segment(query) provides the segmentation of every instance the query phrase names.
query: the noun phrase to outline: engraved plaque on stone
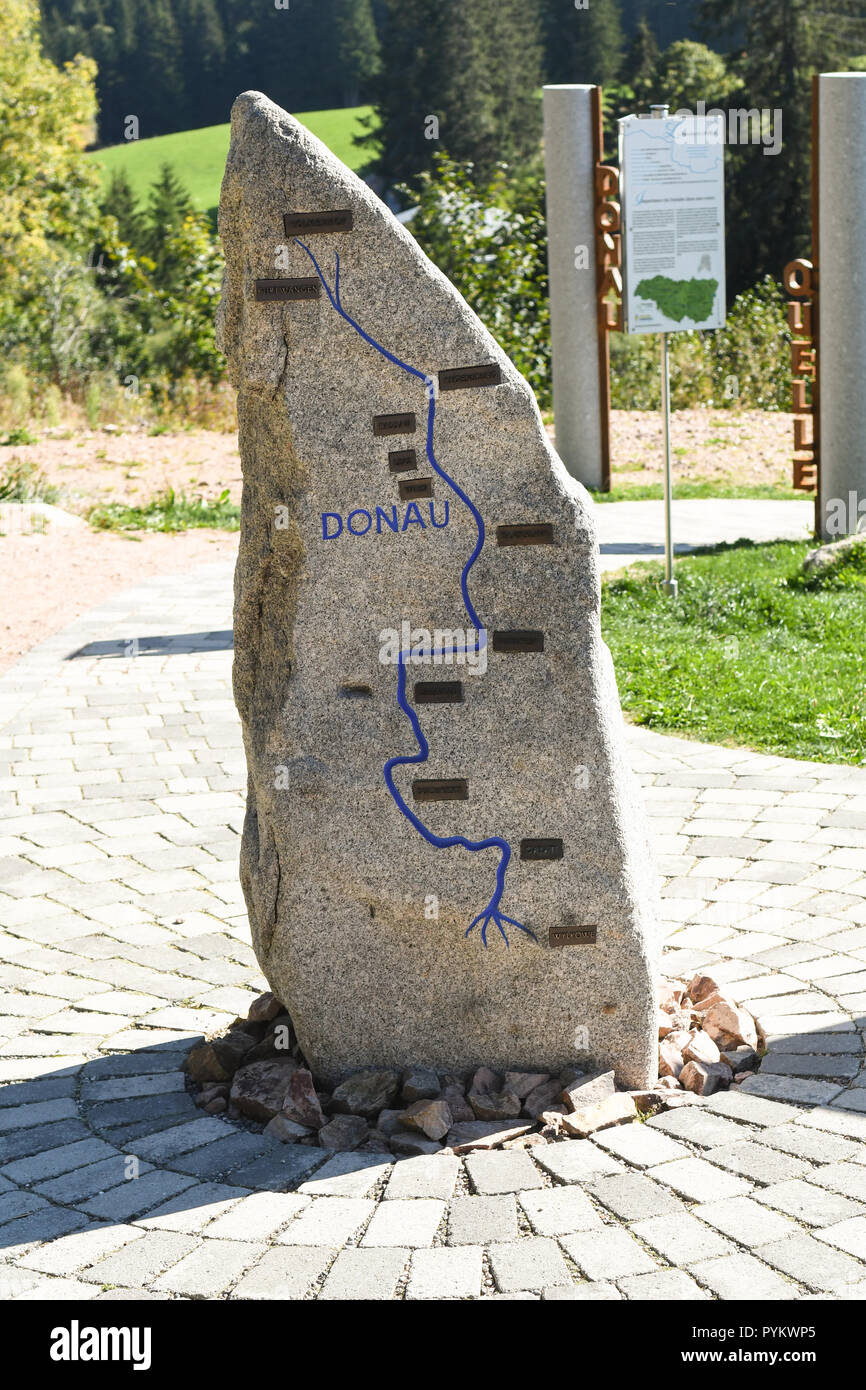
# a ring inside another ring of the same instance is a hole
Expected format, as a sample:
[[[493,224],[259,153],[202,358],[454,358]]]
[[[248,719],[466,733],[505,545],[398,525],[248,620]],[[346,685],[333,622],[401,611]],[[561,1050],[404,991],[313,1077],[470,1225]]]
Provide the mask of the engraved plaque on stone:
[[[414,412],[388,414],[373,416],[373,433],[377,438],[392,435],[415,433],[416,428],[416,417]]]
[[[400,479],[399,484],[399,495],[401,500],[410,500],[416,498],[427,498],[433,496],[433,478],[426,477],[417,479]]]
[[[554,532],[553,525],[549,523],[500,525],[496,527],[497,543],[500,547],[520,546],[550,545],[554,543]]]
[[[413,471],[418,468],[417,454],[415,449],[388,451],[388,462],[390,471],[396,473]]]
[[[259,279],[255,280],[255,299],[259,302],[282,301],[313,300],[320,298],[321,283],[317,277]]]
[[[451,779],[415,779],[412,785],[413,797],[416,802],[464,801],[469,799],[468,780],[461,778]]]
[[[487,363],[477,365],[439,371],[439,392],[474,388],[495,386],[501,384],[501,369],[497,363]]]
[[[597,936],[597,926],[577,926],[575,927],[550,927],[549,932],[549,947],[561,947],[591,944],[596,944]]]
[[[416,681],[414,688],[414,700],[416,704],[432,704],[463,703],[463,685],[461,681],[433,680],[431,681]]]
[[[493,632],[492,645],[494,652],[507,653],[544,652],[544,632],[536,630],[501,630]]]
[[[351,231],[353,226],[353,215],[350,209],[344,210],[330,210],[314,212],[293,212],[284,214],[284,228],[287,236],[294,236],[324,233],[333,233]]]
[[[520,860],[559,860],[563,858],[563,840],[558,838],[523,838],[520,843]]]

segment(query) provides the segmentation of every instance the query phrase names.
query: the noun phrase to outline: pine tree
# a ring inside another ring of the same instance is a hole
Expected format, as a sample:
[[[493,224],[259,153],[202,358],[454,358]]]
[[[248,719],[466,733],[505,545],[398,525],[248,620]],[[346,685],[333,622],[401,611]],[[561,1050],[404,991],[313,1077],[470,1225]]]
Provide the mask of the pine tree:
[[[130,112],[139,116],[141,138],[177,129],[177,116],[183,118],[182,89],[182,47],[180,35],[169,0],[140,0],[139,44],[134,55],[135,85],[129,90]]]
[[[381,68],[381,53],[370,0],[336,0],[334,17],[341,82],[341,106],[355,106],[368,95],[373,81]]]
[[[710,34],[741,32],[744,45],[735,65],[743,81],[742,98],[745,107],[781,111],[783,139],[779,153],[766,157],[757,145],[728,147],[728,227],[736,227],[736,236],[728,236],[729,292],[736,293],[754,284],[766,272],[778,277],[788,260],[808,253],[810,244],[811,134],[811,73],[842,68],[853,53],[866,50],[866,23],[861,0],[828,0],[828,8],[816,11],[810,0],[763,0],[759,9],[749,0],[704,0],[702,11],[705,27]]]
[[[178,268],[172,264],[167,247],[170,240],[193,210],[190,197],[171,164],[165,163],[161,167],[159,176],[151,186],[140,239],[140,249],[156,264],[155,279],[161,288],[169,288]]]
[[[587,0],[583,8],[576,8],[574,0],[543,0],[546,38],[546,80],[552,82],[593,83],[609,83],[617,79],[623,58],[623,37],[618,0]]]
[[[102,199],[103,210],[117,220],[120,239],[136,252],[143,245],[145,230],[145,222],[126,172],[122,170],[114,170]]]
[[[660,55],[656,38],[645,17],[641,15],[634,35],[628,47],[622,70],[622,79],[632,88],[639,103],[645,103],[652,92]]]

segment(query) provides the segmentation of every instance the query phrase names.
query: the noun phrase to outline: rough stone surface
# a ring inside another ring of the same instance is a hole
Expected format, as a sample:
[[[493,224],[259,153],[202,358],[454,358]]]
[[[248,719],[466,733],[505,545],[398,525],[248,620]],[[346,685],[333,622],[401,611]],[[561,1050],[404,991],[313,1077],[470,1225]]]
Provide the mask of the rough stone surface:
[[[257,956],[273,992],[286,1004],[312,1072],[332,1084],[356,1067],[421,1065],[457,1072],[484,1058],[495,1068],[559,1070],[579,1060],[614,1069],[623,1085],[643,1087],[655,1076],[656,890],[639,803],[627,767],[612,663],[600,635],[598,566],[592,504],[553,452],[529,387],[460,296],[378,198],[303,127],[260,94],[246,93],[236,101],[219,217],[226,263],[219,336],[237,387],[244,493],[235,611],[235,695],[244,730],[249,777],[241,872]],[[418,677],[463,680],[463,704],[418,707],[430,752],[421,769],[412,725],[398,702],[398,651],[404,619],[416,630],[543,630],[544,651],[507,653],[493,637],[474,665],[410,666],[408,698]],[[341,307],[368,335],[413,370],[394,364],[359,334],[328,298],[257,303],[254,280],[274,276],[274,246],[288,244],[284,277],[317,277],[311,258],[283,229],[284,213],[350,209],[354,228],[341,234],[309,233],[306,241],[332,290],[339,251]],[[443,391],[436,405],[432,449],[440,472],[425,457],[429,389],[444,368],[497,366],[500,385]],[[468,779],[468,800],[416,803],[411,787],[417,775]],[[413,503],[400,498],[388,451],[416,449],[410,483],[429,479],[433,497]],[[392,778],[397,795],[433,836],[493,842],[481,852],[430,843],[389,794],[382,765],[399,756]],[[553,545],[499,545],[498,525],[552,525]],[[564,856],[554,863],[520,859],[522,838],[562,838]],[[372,416],[413,413],[416,432],[375,438]],[[594,926],[597,944],[549,949],[552,930]],[[477,546],[480,552],[466,581],[478,623],[464,608],[459,578]],[[511,949],[501,940],[496,911],[529,927],[535,937],[504,921]],[[389,661],[379,659],[387,629],[397,633]],[[490,914],[485,951],[481,922],[464,935],[478,915]],[[431,894],[438,900],[435,924],[424,916]],[[582,1057],[580,1038],[588,1029],[593,1057]]]
[[[314,1129],[320,1129],[325,1123],[325,1119],[311,1073],[305,1068],[299,1068],[291,1075],[288,1090],[283,1103],[283,1114],[294,1123]]]
[[[282,1110],[289,1089],[291,1078],[298,1065],[291,1060],[256,1062],[236,1072],[231,1091],[231,1101],[242,1114],[257,1120],[269,1120]]]
[[[586,1108],[562,1117],[562,1124],[566,1133],[582,1138],[607,1127],[635,1120],[637,1116],[636,1106],[630,1094],[617,1093]]]
[[[383,1108],[391,1107],[399,1092],[401,1083],[399,1074],[389,1070],[365,1070],[352,1075],[334,1090],[331,1102],[333,1110],[338,1113],[354,1114],[373,1119]]]
[[[352,1150],[367,1139],[370,1131],[364,1119],[354,1115],[336,1115],[319,1131],[318,1142],[321,1147],[338,1151]]]
[[[579,1111],[595,1105],[613,1095],[615,1091],[615,1078],[613,1072],[605,1072],[592,1077],[578,1078],[562,1089],[561,1098],[569,1111]]]
[[[418,1100],[411,1105],[401,1114],[401,1123],[409,1129],[418,1130],[428,1138],[434,1140],[442,1140],[452,1126],[452,1115],[447,1103],[442,1100]]]

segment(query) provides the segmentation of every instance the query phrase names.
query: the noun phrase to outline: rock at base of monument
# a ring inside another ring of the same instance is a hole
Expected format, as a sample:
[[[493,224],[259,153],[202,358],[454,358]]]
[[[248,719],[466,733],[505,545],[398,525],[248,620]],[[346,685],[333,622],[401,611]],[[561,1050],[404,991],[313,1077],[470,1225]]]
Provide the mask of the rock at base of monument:
[[[521,1112],[521,1100],[509,1091],[489,1092],[480,1092],[472,1090],[467,1097],[469,1104],[476,1118],[480,1120],[505,1120],[518,1117]]]
[[[455,1124],[446,1137],[446,1144],[456,1155],[478,1150],[493,1149],[524,1134],[532,1128],[531,1124],[504,1125],[497,1122],[472,1121]]]
[[[419,1131],[429,1139],[440,1142],[453,1126],[453,1116],[445,1099],[424,1099],[415,1102],[401,1113],[400,1122],[404,1128]]]
[[[564,1087],[560,1094],[560,1098],[568,1111],[573,1112],[586,1110],[613,1095],[616,1090],[614,1071],[606,1071],[590,1076],[581,1077]]]
[[[253,1001],[248,1010],[248,1019],[255,1022],[263,1022],[267,1023],[275,1019],[283,1010],[283,1004],[268,990]]]
[[[188,1055],[184,1064],[184,1069],[192,1081],[203,1084],[213,1082],[230,1081],[233,1071],[228,1070],[220,1060],[213,1045],[209,1042],[193,1048]]]
[[[503,1089],[524,1102],[536,1088],[549,1082],[551,1078],[548,1073],[528,1072],[512,1072],[505,1072]]]
[[[236,1072],[230,1095],[230,1101],[237,1111],[251,1119],[268,1121],[281,1112],[289,1088],[292,1075],[297,1069],[297,1064],[292,1060],[254,1062]]]
[[[727,1089],[732,1079],[732,1070],[725,1062],[705,1063],[690,1061],[684,1066],[679,1079],[684,1089],[700,1096],[709,1096],[721,1089]]]
[[[312,1076],[308,1069],[299,1067],[290,1078],[289,1087],[283,1103],[282,1112],[287,1119],[299,1125],[317,1130],[322,1128],[326,1122]]]
[[[419,1100],[436,1098],[440,1092],[440,1081],[436,1072],[428,1068],[409,1068],[404,1073],[400,1097],[403,1102],[410,1104]]]
[[[397,1131],[389,1137],[390,1148],[394,1154],[400,1157],[412,1157],[435,1154],[442,1151],[442,1144],[438,1141],[429,1139],[418,1133],[414,1134],[404,1131]]]
[[[264,1133],[283,1142],[292,1143],[308,1137],[315,1132],[306,1126],[300,1125],[289,1119],[286,1115],[281,1113],[277,1115],[265,1126]]]
[[[635,1103],[629,1093],[616,1093],[583,1110],[567,1114],[562,1117],[562,1127],[565,1132],[575,1137],[584,1138],[602,1129],[634,1120],[637,1114]]]
[[[369,1138],[370,1129],[363,1117],[347,1114],[341,1114],[333,1117],[318,1133],[318,1142],[321,1148],[337,1151],[347,1151],[356,1149]]]
[[[331,1109],[337,1113],[358,1115],[372,1119],[383,1109],[391,1107],[401,1089],[401,1077],[396,1071],[369,1069],[352,1074],[335,1089],[331,1099]]]
[[[532,1119],[539,1119],[543,1112],[551,1108],[558,1102],[561,1091],[561,1086],[559,1078],[544,1082],[532,1090],[526,1098],[522,1107],[522,1113]]]

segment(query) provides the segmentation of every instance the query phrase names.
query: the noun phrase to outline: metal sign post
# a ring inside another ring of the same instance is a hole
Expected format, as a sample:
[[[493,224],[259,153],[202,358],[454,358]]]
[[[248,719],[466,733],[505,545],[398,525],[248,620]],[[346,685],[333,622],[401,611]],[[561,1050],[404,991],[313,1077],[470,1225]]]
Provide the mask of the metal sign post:
[[[663,330],[660,335],[661,345],[661,404],[663,423],[664,469],[663,485],[664,491],[665,540],[665,580],[663,586],[664,592],[674,599],[678,593],[678,582],[674,576],[674,553],[672,529],[672,482],[670,428],[670,383],[668,333]],[[660,119],[667,117],[669,110],[669,104],[657,104],[650,107],[652,117]]]
[[[672,528],[672,492],[669,336],[671,332],[715,329],[724,323],[724,132],[722,112],[696,115],[683,110],[670,117],[667,104],[652,105],[649,117],[630,116],[620,119],[620,161],[625,275],[623,289],[625,331],[630,334],[658,333],[661,347],[661,400],[664,446],[665,594],[677,597]]]

